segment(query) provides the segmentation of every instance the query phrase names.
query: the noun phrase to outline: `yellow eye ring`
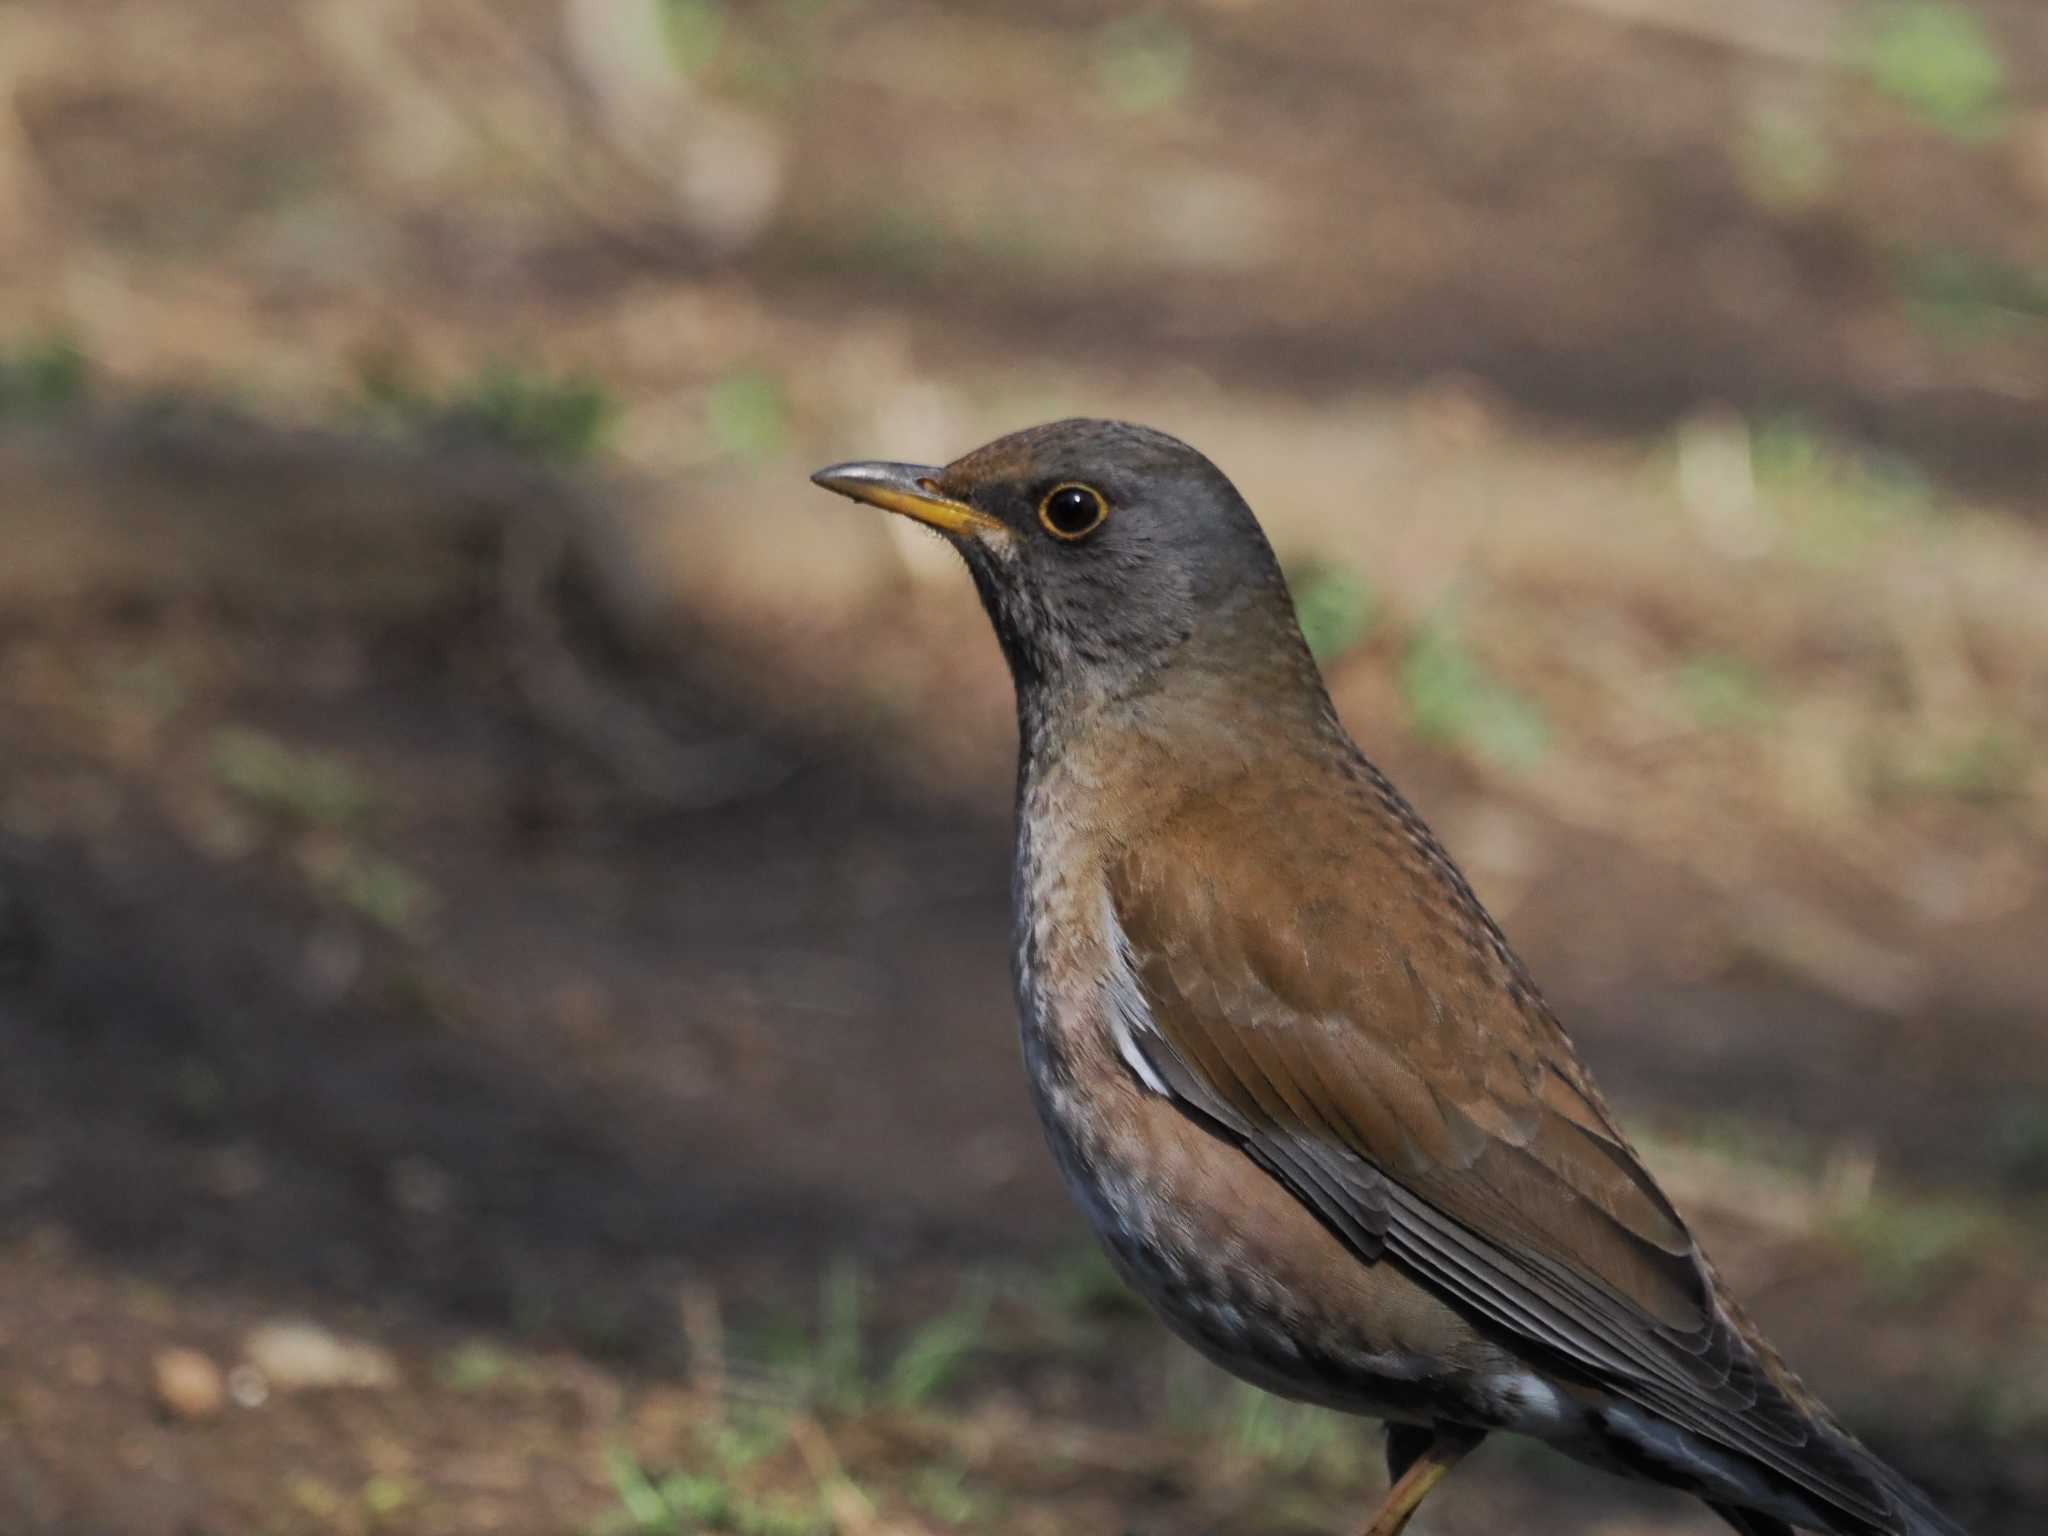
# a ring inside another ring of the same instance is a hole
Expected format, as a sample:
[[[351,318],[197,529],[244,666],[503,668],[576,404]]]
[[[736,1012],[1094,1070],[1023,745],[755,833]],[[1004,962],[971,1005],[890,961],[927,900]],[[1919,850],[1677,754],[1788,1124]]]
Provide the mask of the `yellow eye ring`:
[[[1098,529],[1108,517],[1109,508],[1103,495],[1093,487],[1076,482],[1065,482],[1049,490],[1038,505],[1039,520],[1046,531],[1062,541],[1073,542],[1086,537]]]

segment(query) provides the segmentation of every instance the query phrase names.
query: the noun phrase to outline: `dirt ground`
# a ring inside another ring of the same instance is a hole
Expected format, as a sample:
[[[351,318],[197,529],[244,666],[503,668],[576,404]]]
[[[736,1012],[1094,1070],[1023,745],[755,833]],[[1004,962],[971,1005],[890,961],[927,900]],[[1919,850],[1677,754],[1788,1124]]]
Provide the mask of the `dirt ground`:
[[[623,7],[542,4],[73,0],[0,10],[0,1533],[43,1536],[290,1532],[1302,1532],[1344,1529],[1381,1484],[1370,1427],[1267,1404],[1172,1346],[1095,1261],[1040,1148],[1016,1062],[1006,968],[1009,700],[993,645],[950,561],[819,497],[802,472],[848,454],[940,457],[1054,412],[1136,415],[1188,435],[1238,477],[1329,622],[1332,684],[1348,720],[1468,866],[1738,1292],[1838,1413],[1982,1533],[2034,1532],[2048,1519],[2048,979],[2048,501],[2048,31],[2026,3],[1977,6],[2005,65],[1995,125],[1943,131],[1858,72],[1852,7],[1412,0],[1358,19],[1288,0],[1170,7],[1118,24],[1083,6],[672,5],[658,70]],[[1434,1500],[1418,1531],[1708,1532],[1699,1510],[1497,1444]],[[479,441],[448,401],[492,370],[595,379],[615,420],[594,457]],[[75,343],[89,383],[8,394],[65,350]]]

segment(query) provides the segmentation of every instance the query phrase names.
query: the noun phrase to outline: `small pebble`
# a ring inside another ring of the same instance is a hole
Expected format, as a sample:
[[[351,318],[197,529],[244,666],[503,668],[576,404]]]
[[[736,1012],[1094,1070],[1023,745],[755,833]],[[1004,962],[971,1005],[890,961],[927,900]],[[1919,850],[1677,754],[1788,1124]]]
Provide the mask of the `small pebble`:
[[[259,1327],[248,1336],[245,1345],[247,1359],[277,1391],[348,1387],[377,1388],[392,1386],[398,1379],[397,1365],[389,1352],[376,1345],[345,1338],[315,1324],[304,1322],[278,1322]]]
[[[188,1348],[172,1348],[160,1352],[153,1361],[152,1374],[154,1393],[158,1404],[168,1416],[178,1421],[195,1422],[211,1419],[221,1413],[226,1401],[225,1385],[219,1368],[204,1354]]]

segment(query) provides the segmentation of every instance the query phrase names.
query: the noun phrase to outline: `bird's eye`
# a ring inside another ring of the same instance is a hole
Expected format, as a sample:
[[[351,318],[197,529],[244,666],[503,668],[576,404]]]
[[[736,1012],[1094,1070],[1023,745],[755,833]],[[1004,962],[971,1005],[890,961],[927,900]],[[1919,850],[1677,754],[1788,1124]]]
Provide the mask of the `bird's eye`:
[[[1040,521],[1049,533],[1065,541],[1079,540],[1094,532],[1107,519],[1108,507],[1103,495],[1092,487],[1076,483],[1066,483],[1056,487],[1046,494],[1039,506]]]

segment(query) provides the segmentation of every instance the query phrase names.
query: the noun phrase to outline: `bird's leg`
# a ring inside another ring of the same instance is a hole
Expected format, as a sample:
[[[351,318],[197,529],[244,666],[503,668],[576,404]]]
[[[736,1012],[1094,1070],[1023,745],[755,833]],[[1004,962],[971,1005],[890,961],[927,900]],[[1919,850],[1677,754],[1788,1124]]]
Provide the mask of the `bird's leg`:
[[[1389,1422],[1384,1426],[1386,1439],[1385,1454],[1389,1484],[1398,1483],[1413,1463],[1435,1440],[1435,1430],[1429,1426]]]
[[[1400,1536],[1428,1493],[1484,1438],[1484,1431],[1449,1425],[1429,1427],[1389,1425],[1387,1455],[1393,1483],[1383,1503],[1365,1527],[1362,1536]]]

